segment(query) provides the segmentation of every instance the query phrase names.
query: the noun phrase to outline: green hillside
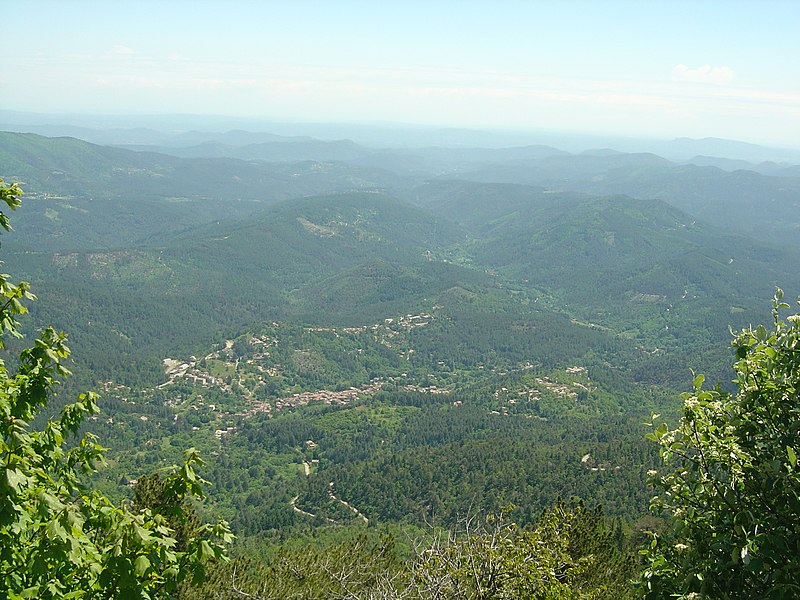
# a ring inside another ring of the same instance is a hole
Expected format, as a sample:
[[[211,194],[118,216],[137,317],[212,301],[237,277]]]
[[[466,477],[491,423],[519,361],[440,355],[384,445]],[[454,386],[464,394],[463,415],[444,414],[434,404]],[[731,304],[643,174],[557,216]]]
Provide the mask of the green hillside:
[[[457,227],[432,218],[430,214],[377,194],[339,194],[278,205],[252,216],[246,224],[235,221],[203,226],[174,236],[168,244],[147,248],[73,252],[20,251],[8,262],[40,289],[40,301],[35,308],[43,318],[72,331],[75,347],[97,377],[128,361],[156,365],[158,355],[215,339],[221,331],[242,329],[253,322],[313,311],[320,318],[319,298],[332,291],[319,292],[325,281],[382,259],[422,273],[439,249],[438,243],[452,244],[462,236]],[[372,305],[393,300],[395,306],[417,303],[427,292],[413,287],[413,278],[406,283],[407,296],[402,299],[387,297],[398,284],[392,279],[387,290],[371,300],[360,297],[351,316],[358,321],[358,309],[376,314]],[[345,292],[351,297],[371,275],[363,271]],[[324,307],[328,315],[334,314],[334,306]],[[433,283],[434,275],[421,275]]]
[[[661,198],[591,194],[591,185],[551,187],[438,178],[425,183],[338,162],[266,163],[220,158],[191,159],[105,148],[71,140],[5,134],[0,145],[15,176],[28,179],[30,195],[14,216],[15,233],[2,237],[3,267],[30,282],[38,296],[27,328],[50,322],[70,332],[74,374],[49,409],[54,410],[77,389],[97,388],[103,413],[83,425],[111,448],[108,464],[92,481],[115,499],[131,495],[131,482],[180,460],[182,448],[197,447],[209,461],[203,473],[213,484],[204,516],[226,516],[252,556],[273,556],[284,539],[330,538],[339,544],[352,535],[416,540],[429,522],[454,527],[467,511],[493,515],[507,507],[516,524],[532,526],[560,499],[579,498],[613,518],[620,552],[641,540],[641,529],[662,522],[647,516],[647,472],[657,461],[656,447],[645,440],[642,423],[656,410],[672,421],[693,368],[730,387],[729,328],[769,320],[768,298],[776,285],[798,291],[797,250],[724,229]],[[577,158],[528,147],[553,178],[599,185],[615,169],[628,169],[631,182],[675,172],[672,164],[652,155],[591,154]],[[464,152],[464,160],[489,161],[493,153]],[[508,173],[517,172],[516,152],[508,152]],[[777,178],[758,188],[769,194]]]
[[[0,159],[6,179],[24,181],[27,198],[26,206],[14,225],[19,234],[10,239],[10,243],[33,249],[64,250],[96,250],[162,243],[172,235],[194,226],[226,219],[240,219],[282,200],[325,193],[392,187],[399,185],[402,179],[385,170],[306,160],[278,164],[231,159],[183,158],[93,145],[73,138],[47,138],[35,135],[0,132]]]
[[[476,181],[535,185],[558,191],[579,191],[595,195],[624,194],[639,198],[658,198],[708,223],[763,240],[796,248],[800,230],[800,200],[800,180],[796,177],[770,176],[746,170],[726,171],[710,166],[680,165],[652,155],[642,154],[616,154],[605,156],[583,154],[579,155],[548,157],[540,160],[488,166],[470,173],[461,173],[458,177]]]
[[[453,218],[471,230],[473,237],[465,253],[473,264],[488,267],[524,288],[539,290],[541,301],[566,312],[586,326],[606,328],[648,349],[653,354],[641,362],[637,377],[650,381],[665,381],[668,372],[702,365],[716,378],[725,381],[725,358],[715,350],[725,343],[728,326],[740,327],[760,319],[759,298],[767,297],[777,284],[795,289],[797,252],[784,250],[709,226],[660,200],[639,200],[624,196],[592,197],[573,192],[554,193],[537,188],[512,184],[473,184],[462,181],[437,181],[415,189],[415,198],[431,210]]]

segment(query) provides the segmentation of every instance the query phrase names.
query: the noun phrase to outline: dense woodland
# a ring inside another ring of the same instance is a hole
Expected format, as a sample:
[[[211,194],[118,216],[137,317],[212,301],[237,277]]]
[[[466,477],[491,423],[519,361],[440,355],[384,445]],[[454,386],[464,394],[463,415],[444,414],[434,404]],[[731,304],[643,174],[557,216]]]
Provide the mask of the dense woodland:
[[[225,519],[235,537],[228,562],[218,560],[228,539],[227,528],[185,560],[206,565],[194,582],[131,565],[136,574],[152,573],[149,593],[192,598],[395,598],[603,598],[697,592],[716,597],[753,597],[699,584],[663,567],[670,552],[655,543],[678,519],[672,505],[649,510],[669,431],[687,419],[681,398],[699,372],[723,399],[747,388],[741,364],[761,343],[791,357],[794,321],[731,346],[731,332],[772,321],[769,300],[780,285],[790,298],[800,290],[796,266],[800,253],[800,181],[789,168],[770,174],[673,163],[651,154],[569,154],[553,149],[369,151],[353,144],[263,144],[202,147],[121,149],[29,134],[0,133],[0,167],[4,180],[24,184],[3,193],[15,229],[2,237],[3,268],[29,283],[37,297],[24,321],[3,328],[9,370],[27,364],[15,358],[49,322],[68,333],[72,356],[58,354],[73,375],[46,384],[48,398],[25,418],[38,428],[86,389],[97,391],[99,414],[87,403],[74,434],[96,436],[106,456],[69,489],[93,488],[117,505],[143,511],[177,505],[190,520],[168,522],[179,540],[192,540],[189,528]],[[203,503],[173,493],[153,475],[183,461],[186,448],[195,448],[205,463],[190,462],[207,484]],[[797,569],[789,563],[783,576],[755,571],[762,597],[794,597]],[[786,490],[797,491],[794,453],[799,450],[789,428],[780,441]],[[669,424],[646,440],[653,412]],[[780,381],[797,380],[798,366],[790,361]],[[741,545],[763,562],[755,536]],[[13,285],[5,297],[26,299]],[[5,396],[20,397],[9,383]]]

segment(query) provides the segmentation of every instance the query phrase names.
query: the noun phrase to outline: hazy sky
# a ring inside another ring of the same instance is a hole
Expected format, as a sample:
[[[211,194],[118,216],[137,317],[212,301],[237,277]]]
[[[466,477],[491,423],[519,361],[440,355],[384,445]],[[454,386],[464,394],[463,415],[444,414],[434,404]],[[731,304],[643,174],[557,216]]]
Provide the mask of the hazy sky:
[[[798,147],[800,143],[800,0],[718,1],[469,1],[405,0],[337,1],[247,1],[0,0],[0,91],[0,109],[72,113],[182,113],[264,117],[297,121],[398,122],[483,128],[538,129],[664,137],[723,137]]]

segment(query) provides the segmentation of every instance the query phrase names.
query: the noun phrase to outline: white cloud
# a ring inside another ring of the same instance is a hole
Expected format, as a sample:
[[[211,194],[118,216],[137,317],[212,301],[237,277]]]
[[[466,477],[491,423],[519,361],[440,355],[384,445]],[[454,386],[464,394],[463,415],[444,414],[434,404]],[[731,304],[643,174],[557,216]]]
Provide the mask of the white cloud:
[[[722,85],[730,83],[736,78],[736,73],[728,66],[713,67],[709,65],[703,65],[694,69],[683,64],[679,64],[672,70],[673,78],[677,80],[704,83],[708,83]]]
[[[119,44],[112,46],[110,53],[116,55],[130,55],[137,54],[137,51],[125,45]]]

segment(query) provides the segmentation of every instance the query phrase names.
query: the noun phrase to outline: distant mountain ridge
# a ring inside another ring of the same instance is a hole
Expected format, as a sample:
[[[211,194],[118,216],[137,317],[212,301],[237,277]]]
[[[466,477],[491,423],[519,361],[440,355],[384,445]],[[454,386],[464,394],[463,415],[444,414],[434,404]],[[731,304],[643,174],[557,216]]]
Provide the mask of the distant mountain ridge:
[[[351,139],[357,144],[373,148],[393,148],[404,150],[438,146],[450,148],[497,148],[533,145],[549,145],[576,154],[592,148],[605,147],[628,153],[651,152],[673,160],[684,161],[698,155],[706,155],[758,163],[769,161],[780,163],[800,164],[800,148],[776,148],[750,143],[711,137],[702,139],[676,138],[672,140],[637,138],[609,135],[540,131],[502,131],[439,127],[391,123],[325,123],[281,122],[250,118],[240,118],[208,115],[49,115],[0,110],[0,130],[36,133],[49,136],[74,136],[97,144],[116,145],[186,146],[217,140],[230,145],[242,145],[280,140],[270,138],[278,137],[285,140],[307,137],[324,141]],[[250,141],[232,140],[236,137],[223,132],[270,132],[251,135]]]
[[[326,161],[354,161],[370,153],[349,140],[329,141],[315,140],[311,138],[282,138],[275,136],[276,140],[242,144],[225,143],[226,136],[219,136],[220,139],[208,140],[195,145],[179,146],[120,146],[133,151],[147,151],[187,158],[236,158],[244,160],[260,160],[272,162],[290,162],[311,160]]]
[[[596,152],[578,156],[543,147],[508,149],[426,149],[419,155],[379,151],[373,155],[390,166],[396,156],[406,157],[398,171],[338,161],[265,162],[223,158],[185,158],[98,146],[72,139],[0,133],[0,155],[9,175],[27,179],[25,206],[14,218],[15,234],[3,239],[2,250],[28,276],[54,282],[40,306],[59,322],[92,321],[77,334],[80,344],[131,352],[168,347],[167,330],[174,341],[202,338],[227,327],[245,327],[250,320],[270,317],[343,324],[379,320],[384,313],[432,305],[440,297],[459,302],[493,303],[519,297],[513,311],[529,310],[523,300],[647,344],[669,346],[674,353],[688,337],[705,346],[697,332],[726,331],[732,316],[746,318],[776,285],[796,288],[797,238],[790,235],[798,219],[796,179],[673,163],[655,155]],[[437,178],[412,168],[430,169],[446,168]],[[99,287],[94,296],[87,292],[87,281]],[[746,228],[753,232],[751,239],[735,233]]]
[[[613,154],[609,155],[556,156],[536,161],[510,163],[488,166],[476,171],[459,173],[459,178],[484,182],[502,182],[542,186],[554,191],[578,191],[596,195],[620,193],[639,198],[659,198],[698,218],[730,230],[793,247],[800,247],[800,178],[772,176],[741,170],[730,172],[711,166],[679,165],[652,154]]]
[[[36,134],[0,133],[0,159],[6,180],[22,180],[28,198],[25,214],[14,223],[21,236],[13,236],[12,243],[26,243],[39,247],[70,249],[70,245],[84,249],[147,243],[191,226],[223,219],[240,218],[281,200],[329,192],[342,192],[363,189],[383,189],[406,185],[401,177],[379,168],[308,160],[283,163],[259,163],[229,158],[183,158],[148,152],[139,152],[96,145],[72,138],[46,138]]]

